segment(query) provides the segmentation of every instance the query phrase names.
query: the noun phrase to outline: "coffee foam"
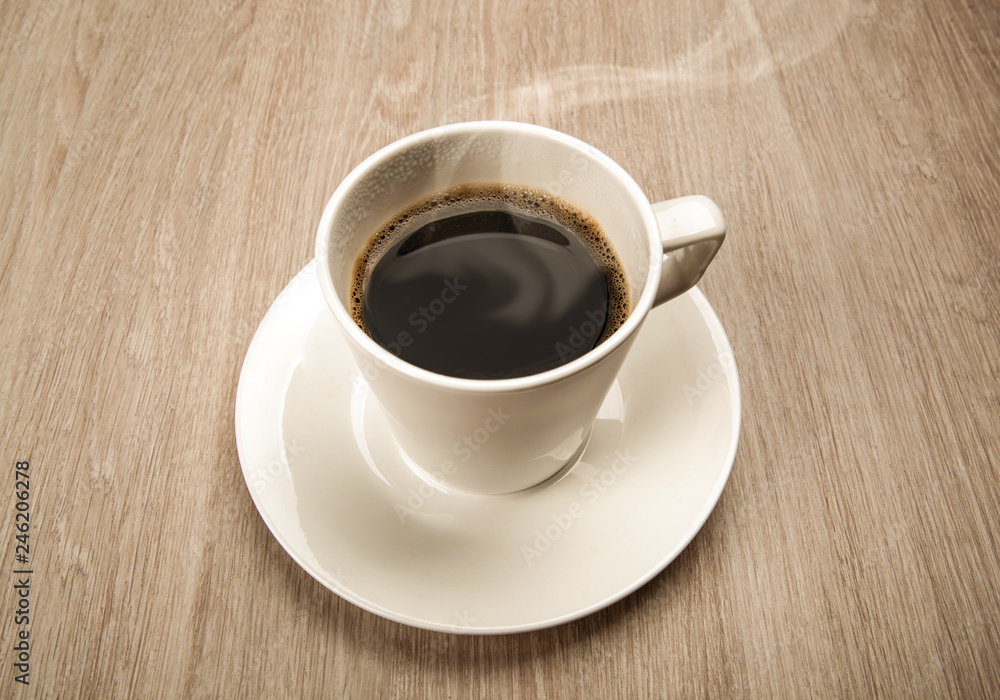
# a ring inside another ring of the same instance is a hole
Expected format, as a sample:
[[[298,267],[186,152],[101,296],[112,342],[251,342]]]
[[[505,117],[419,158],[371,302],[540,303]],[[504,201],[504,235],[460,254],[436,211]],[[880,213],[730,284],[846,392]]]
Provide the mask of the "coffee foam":
[[[368,333],[363,314],[363,294],[370,274],[380,259],[393,245],[431,221],[473,211],[505,211],[559,224],[577,236],[604,273],[608,287],[609,304],[604,332],[598,342],[602,342],[625,322],[631,309],[629,287],[622,265],[597,221],[589,214],[568,201],[544,190],[526,185],[502,183],[467,183],[434,193],[414,202],[385,221],[368,241],[356,259],[351,275],[350,306],[352,317],[362,330]]]

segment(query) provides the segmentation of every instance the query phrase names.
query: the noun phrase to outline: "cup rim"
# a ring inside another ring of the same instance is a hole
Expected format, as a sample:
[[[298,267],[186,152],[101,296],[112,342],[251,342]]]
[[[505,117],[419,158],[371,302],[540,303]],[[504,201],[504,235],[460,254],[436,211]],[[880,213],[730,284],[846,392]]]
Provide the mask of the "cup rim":
[[[328,306],[344,332],[373,359],[378,366],[394,370],[416,380],[442,389],[476,393],[493,393],[528,390],[558,382],[580,373],[601,362],[623,344],[641,325],[652,306],[659,280],[662,263],[662,244],[658,226],[649,200],[634,179],[614,160],[586,142],[556,130],[524,122],[490,120],[455,123],[431,128],[406,136],[383,147],[362,161],[342,180],[325,206],[317,230],[315,257],[320,286]],[[404,360],[378,344],[358,326],[336,292],[327,258],[334,216],[358,181],[377,165],[423,143],[448,135],[475,134],[483,131],[525,134],[566,144],[585,152],[618,179],[639,208],[648,241],[649,269],[642,291],[624,323],[609,337],[589,352],[559,367],[527,376],[499,379],[473,379],[450,376],[427,370]]]

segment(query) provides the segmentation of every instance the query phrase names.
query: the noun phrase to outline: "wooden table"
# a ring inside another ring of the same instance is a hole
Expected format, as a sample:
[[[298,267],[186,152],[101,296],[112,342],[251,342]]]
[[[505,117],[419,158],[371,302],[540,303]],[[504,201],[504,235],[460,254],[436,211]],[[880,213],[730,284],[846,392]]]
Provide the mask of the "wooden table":
[[[2,540],[5,571],[30,565],[30,625],[15,623],[21,597],[18,574],[4,574],[0,695],[20,697],[855,697],[983,697],[1000,692],[1000,484],[998,369],[1000,365],[1000,14],[992,0],[900,4],[883,0],[662,2],[381,0],[316,3],[222,0],[182,4],[36,0],[0,4],[0,264]],[[337,183],[365,156],[401,136],[442,123],[484,118],[519,120],[550,126],[589,141],[625,166],[653,199],[703,192],[721,204],[731,224],[728,242],[701,285],[733,342],[744,393],[742,436],[731,479],[708,524],[675,562],[641,590],[600,613],[547,631],[499,637],[460,637],[417,630],[373,616],[327,591],[285,555],[248,497],[236,451],[232,412],[240,364],[259,320],[287,281],[310,260],[318,216]],[[17,465],[29,462],[30,558],[16,562]],[[15,680],[20,630],[30,630],[30,687]]]

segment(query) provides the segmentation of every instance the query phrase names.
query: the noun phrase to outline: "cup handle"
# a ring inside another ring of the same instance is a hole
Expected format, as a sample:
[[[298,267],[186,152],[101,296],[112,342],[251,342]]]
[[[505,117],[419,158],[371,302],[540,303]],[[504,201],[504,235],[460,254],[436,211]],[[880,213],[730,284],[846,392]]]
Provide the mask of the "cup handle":
[[[723,243],[726,232],[725,218],[719,208],[708,196],[692,195],[661,202],[651,205],[661,232],[664,258],[658,290],[654,302],[654,307],[682,294],[692,288],[700,279]]]

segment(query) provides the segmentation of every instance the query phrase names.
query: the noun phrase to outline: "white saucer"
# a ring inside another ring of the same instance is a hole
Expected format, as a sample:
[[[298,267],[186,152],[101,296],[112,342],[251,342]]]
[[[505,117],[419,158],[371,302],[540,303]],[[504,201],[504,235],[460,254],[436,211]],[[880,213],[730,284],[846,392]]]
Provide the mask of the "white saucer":
[[[509,496],[482,497],[453,495],[437,491],[413,473],[395,451],[380,408],[368,392],[321,294],[312,262],[291,281],[266,314],[251,343],[243,365],[236,398],[236,436],[244,477],[257,508],[273,535],[297,563],[327,588],[366,610],[398,622],[433,630],[468,634],[507,633],[544,628],[577,619],[618,601],[662,571],[694,537],[713,509],[730,474],[741,424],[739,385],[729,342],[711,306],[697,289],[651,312],[604,406],[582,459],[555,482]]]

